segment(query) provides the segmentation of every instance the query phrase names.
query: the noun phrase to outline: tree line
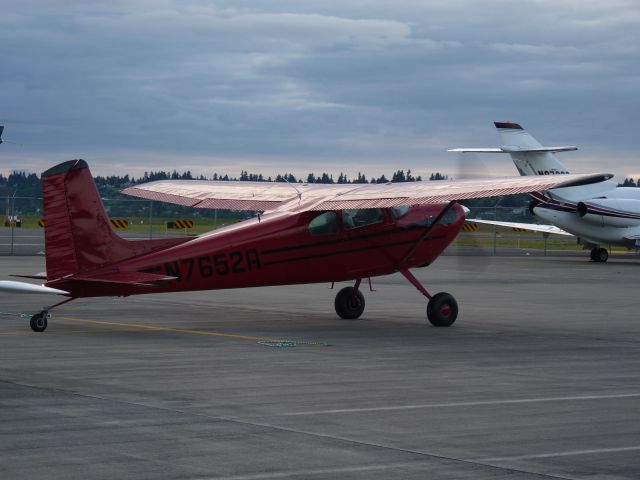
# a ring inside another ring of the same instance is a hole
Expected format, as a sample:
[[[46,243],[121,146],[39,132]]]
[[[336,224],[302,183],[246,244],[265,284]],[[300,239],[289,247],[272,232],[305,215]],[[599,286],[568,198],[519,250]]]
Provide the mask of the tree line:
[[[202,175],[195,176],[189,171],[180,173],[175,170],[173,172],[159,171],[145,172],[139,179],[129,175],[96,176],[94,179],[100,195],[105,200],[105,207],[111,216],[149,216],[149,201],[131,198],[120,193],[120,190],[133,185],[161,180],[205,180],[228,181],[281,182],[295,183],[354,184],[422,181],[422,177],[413,175],[411,171],[397,170],[388,178],[384,175],[368,178],[360,172],[354,179],[341,172],[336,179],[331,174],[325,173],[318,175],[310,172],[305,178],[298,178],[291,173],[281,174],[270,177],[242,170],[237,177],[224,174],[215,173],[209,178]],[[18,214],[31,214],[40,212],[42,205],[41,201],[42,193],[40,177],[33,173],[15,171],[7,176],[0,174],[0,197],[5,197],[9,206],[9,198],[15,194],[17,199],[14,205]],[[186,207],[154,201],[153,214],[159,216],[175,216],[179,218],[212,216],[215,212],[205,209],[195,211]],[[238,212],[217,212],[216,216],[234,218],[243,215]],[[437,172],[430,175],[429,180],[441,180],[448,179],[446,175]]]
[[[305,178],[298,178],[291,173],[280,174],[267,177],[260,173],[250,173],[243,169],[237,177],[215,173],[209,178],[203,175],[195,176],[189,171],[181,173],[177,172],[155,171],[145,172],[141,177],[137,178],[127,175],[98,176],[94,177],[97,186],[102,196],[106,194],[115,194],[121,189],[138,184],[161,180],[202,180],[272,182],[337,184],[354,184],[400,182],[413,182],[422,180],[422,176],[414,176],[410,170],[398,170],[389,177],[384,175],[368,178],[359,171],[354,179],[341,172],[336,179],[332,174],[324,173],[317,175],[310,173]],[[0,174],[0,196],[11,196],[15,193],[21,197],[31,196],[40,197],[42,194],[41,190],[40,177],[34,173],[15,171],[7,176]],[[429,180],[444,180],[449,178],[445,175],[437,172],[430,175]]]

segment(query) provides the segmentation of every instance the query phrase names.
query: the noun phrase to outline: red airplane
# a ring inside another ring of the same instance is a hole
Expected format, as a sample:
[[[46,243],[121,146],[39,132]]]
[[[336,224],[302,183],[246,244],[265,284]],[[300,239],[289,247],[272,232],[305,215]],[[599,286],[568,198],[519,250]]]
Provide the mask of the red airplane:
[[[105,296],[125,296],[141,294],[326,282],[354,281],[354,286],[340,289],[335,298],[335,311],[344,319],[357,319],[364,311],[365,301],[360,288],[362,279],[400,272],[428,299],[427,318],[435,326],[451,326],[458,316],[458,304],[449,293],[430,294],[411,273],[409,268],[429,266],[454,239],[465,220],[465,211],[457,200],[550,190],[555,187],[579,185],[609,179],[610,175],[572,175],[449,182],[428,182],[326,185],[255,182],[160,181],[124,189],[125,194],[200,208],[219,208],[266,212],[257,217],[198,236],[150,240],[125,240],[113,231],[87,164],[84,160],[71,160],[58,165],[42,173],[45,220],[46,273],[21,277],[45,280],[43,286],[11,281],[0,281],[0,289],[15,292],[54,293],[68,298],[32,316],[30,326],[37,333],[45,330],[53,308],[78,298]]]

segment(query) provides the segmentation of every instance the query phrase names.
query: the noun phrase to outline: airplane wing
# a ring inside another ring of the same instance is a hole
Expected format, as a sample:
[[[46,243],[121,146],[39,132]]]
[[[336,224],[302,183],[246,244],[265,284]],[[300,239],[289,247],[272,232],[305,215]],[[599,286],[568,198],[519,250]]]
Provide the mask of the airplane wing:
[[[384,208],[402,205],[437,204],[468,199],[520,194],[599,182],[610,179],[612,174],[598,174],[578,175],[567,175],[512,177],[477,180],[408,182],[379,184],[322,184],[226,181],[163,180],[125,188],[122,193],[132,196],[199,208],[259,211],[290,210],[336,210],[360,208]]]
[[[550,233],[562,235],[573,236],[573,235],[553,225],[544,225],[514,222],[495,221],[491,220],[467,219],[466,222],[471,224],[475,223],[491,225],[518,230],[525,230],[546,233]]]

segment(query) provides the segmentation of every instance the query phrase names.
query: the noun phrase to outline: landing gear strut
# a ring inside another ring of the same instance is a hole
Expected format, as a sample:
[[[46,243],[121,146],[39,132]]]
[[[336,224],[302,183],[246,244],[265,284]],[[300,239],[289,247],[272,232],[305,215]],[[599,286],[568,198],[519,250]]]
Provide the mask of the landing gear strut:
[[[423,295],[429,299],[426,311],[428,320],[433,326],[440,327],[449,327],[456,321],[458,313],[458,306],[454,297],[448,293],[442,292],[436,294],[432,296],[429,293],[407,268],[399,270]]]
[[[31,317],[30,324],[31,329],[35,332],[44,332],[48,325],[48,320],[51,316],[48,310],[44,310],[36,314]]]
[[[598,247],[594,247],[591,251],[590,256],[591,260],[595,262],[602,263],[606,262],[608,259],[608,255],[609,257],[608,251],[604,248]]]

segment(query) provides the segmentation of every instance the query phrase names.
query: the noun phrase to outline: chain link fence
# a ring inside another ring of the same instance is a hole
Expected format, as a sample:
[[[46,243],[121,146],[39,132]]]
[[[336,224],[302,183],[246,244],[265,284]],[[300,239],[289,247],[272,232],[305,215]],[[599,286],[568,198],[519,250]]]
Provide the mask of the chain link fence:
[[[158,238],[168,236],[198,234],[251,217],[252,213],[189,208],[146,200],[134,199],[103,199],[105,208],[117,232],[126,239]],[[573,236],[550,235],[528,231],[520,231],[488,225],[477,224],[477,231],[462,231],[446,253],[451,254],[494,255],[527,252],[543,255],[557,253],[582,252],[582,247]],[[0,255],[36,255],[44,253],[44,222],[41,198],[16,196],[0,197],[0,203],[6,207],[0,231]],[[536,223],[527,208],[502,207],[497,205],[493,207],[472,208],[467,218],[528,223]]]
[[[472,207],[467,215],[467,224],[474,228],[467,230],[463,229],[447,252],[451,254],[478,254],[491,255],[520,254],[543,255],[566,254],[575,252],[583,255],[583,247],[574,236],[543,233],[517,228],[498,226],[473,222],[474,219],[492,221],[532,224],[539,223],[535,217],[529,212],[528,207],[504,207],[497,205],[490,207]]]
[[[228,224],[237,222],[252,216],[246,212],[234,212],[218,210],[195,209],[140,199],[113,199],[103,198],[102,201],[115,229],[121,237],[128,239],[148,239],[172,236],[200,234]],[[5,208],[0,229],[0,255],[36,255],[44,253],[44,217],[42,209],[42,198],[16,196],[0,197],[0,203]]]

